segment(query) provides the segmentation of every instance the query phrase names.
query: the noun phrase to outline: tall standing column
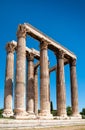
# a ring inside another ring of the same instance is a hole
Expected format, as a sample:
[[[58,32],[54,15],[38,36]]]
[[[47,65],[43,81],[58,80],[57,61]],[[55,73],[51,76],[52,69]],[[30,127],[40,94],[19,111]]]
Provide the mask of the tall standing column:
[[[15,111],[14,109],[15,113],[15,117],[18,118],[19,116],[22,117],[26,115],[25,108],[25,103],[24,105],[25,101],[25,74],[26,76],[25,71],[26,67],[25,66],[26,62],[25,64],[26,60],[26,49],[25,51],[26,47],[26,40],[25,42],[26,36],[26,29],[22,26],[24,25],[19,25],[18,31],[17,34],[18,41],[17,42],[17,56],[16,71],[16,80],[15,95]]]
[[[57,54],[57,115],[63,117],[67,116],[66,115],[66,95],[65,90],[64,75],[64,53],[63,52],[59,50]]]
[[[49,93],[49,98],[50,106],[50,110],[51,112],[51,107],[50,94],[50,75],[49,66],[50,62],[48,60],[48,82],[49,88],[48,86],[49,91],[48,89]]]
[[[48,45],[45,41],[42,41],[40,45],[40,116],[48,116],[49,118],[50,112],[50,108],[49,93],[49,82],[48,77],[49,79],[48,65],[48,57],[47,53]]]
[[[15,47],[13,44],[9,43],[8,43],[6,47],[7,52],[6,67],[6,74],[5,85],[5,89],[4,93],[5,91],[4,96],[4,110],[3,115],[4,117],[8,117],[13,116],[12,104],[13,92],[13,79],[14,65],[14,53],[13,55]]]
[[[35,100],[34,105],[34,111],[37,116],[38,114],[38,68],[35,68],[34,73],[34,97],[35,95],[34,100]]]
[[[33,64],[34,59],[34,55],[30,53],[28,56],[28,78],[27,91],[27,108],[26,108],[28,113],[31,115],[32,114],[34,114],[34,62]]]
[[[72,111],[72,116],[78,116],[79,115],[78,110],[78,97],[77,84],[76,71],[76,61],[74,58],[72,61],[71,59],[70,66],[70,72],[71,86],[71,97]]]

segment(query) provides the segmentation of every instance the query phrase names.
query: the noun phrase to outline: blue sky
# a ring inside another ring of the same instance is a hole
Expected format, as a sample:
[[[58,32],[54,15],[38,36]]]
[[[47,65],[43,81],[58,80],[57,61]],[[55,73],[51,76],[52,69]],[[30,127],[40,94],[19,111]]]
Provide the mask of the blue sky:
[[[64,46],[73,52],[77,55],[77,70],[78,88],[79,106],[79,110],[80,112],[83,107],[85,107],[85,100],[84,102],[85,94],[85,53],[85,4],[85,0],[1,0],[0,3],[0,54],[0,108],[3,108],[4,91],[5,71],[6,55],[5,46],[7,42],[12,40],[16,40],[16,33],[18,25],[18,24],[22,23],[23,24],[24,22],[29,23],[57,41],[61,43],[60,44]],[[52,72],[50,76],[51,101],[52,99],[53,103],[54,108],[56,108],[56,79],[55,72]],[[69,75],[70,75],[69,69],[69,65],[67,65],[66,67],[65,65],[65,70],[66,90],[66,102],[67,106],[70,105],[70,79]],[[28,37],[27,38],[27,46],[39,50],[39,43],[32,39]],[[48,51],[50,62],[50,67],[56,64],[56,59],[54,53],[50,51]]]

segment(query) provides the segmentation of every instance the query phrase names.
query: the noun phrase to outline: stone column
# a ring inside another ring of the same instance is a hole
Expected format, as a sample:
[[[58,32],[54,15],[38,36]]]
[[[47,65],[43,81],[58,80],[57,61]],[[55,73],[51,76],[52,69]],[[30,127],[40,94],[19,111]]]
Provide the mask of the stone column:
[[[66,95],[65,90],[64,75],[64,53],[63,52],[59,50],[57,53],[57,115],[61,117],[66,117]]]
[[[21,118],[26,115],[25,108],[25,103],[24,105],[25,101],[25,74],[26,76],[25,72],[26,66],[25,67],[26,62],[25,64],[26,60],[26,49],[25,51],[26,47],[26,40],[25,42],[26,36],[26,29],[22,26],[24,25],[19,25],[18,31],[17,34],[18,41],[17,42],[17,56],[16,71],[16,80],[15,95],[15,111],[14,109],[15,113],[15,117],[18,118],[20,117]]]
[[[4,99],[4,108],[3,115],[4,117],[8,117],[13,116],[12,104],[13,92],[13,80],[14,66],[14,52],[15,46],[13,44],[9,43],[8,43],[6,47],[7,52],[6,67],[6,75],[5,84]]]
[[[35,68],[34,73],[34,97],[35,95],[34,100],[35,100],[34,105],[34,109],[35,115],[38,115],[38,68]]]
[[[79,115],[78,110],[78,97],[77,84],[76,71],[76,61],[74,58],[72,61],[71,59],[70,66],[70,72],[71,86],[71,97],[72,111],[72,116],[78,116]]]
[[[31,52],[28,56],[28,78],[27,91],[27,106],[26,104],[27,108],[26,109],[29,114],[30,115],[34,114],[34,62],[33,64],[34,58],[34,56]]]
[[[48,77],[49,79],[48,65],[48,57],[47,53],[48,45],[45,41],[42,41],[40,45],[40,116],[47,116],[49,119],[50,114],[51,116],[50,112],[50,108],[49,93],[49,82]]]
[[[50,106],[51,108],[50,96],[50,75],[49,66],[50,62],[48,60],[48,85],[49,85],[48,89],[49,93],[49,98]],[[50,110],[51,110],[51,109],[50,108]]]

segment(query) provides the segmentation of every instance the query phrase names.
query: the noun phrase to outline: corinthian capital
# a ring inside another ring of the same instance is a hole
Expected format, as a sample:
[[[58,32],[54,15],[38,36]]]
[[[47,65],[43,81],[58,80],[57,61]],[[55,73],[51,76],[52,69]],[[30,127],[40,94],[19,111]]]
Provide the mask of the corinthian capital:
[[[49,48],[48,47],[48,42],[43,39],[41,39],[40,44],[40,48],[41,50]]]
[[[76,59],[71,59],[70,62],[70,66],[76,66]]]
[[[11,53],[9,52],[14,53],[16,46],[14,44],[10,43],[9,42],[6,46],[7,53]]]
[[[64,57],[64,52],[61,50],[57,50],[59,51],[55,52],[55,55],[58,57],[56,58],[63,59]]]
[[[27,29],[26,29],[24,25],[19,25],[18,28],[17,35],[18,39],[19,37],[23,37],[26,38]]]
[[[29,53],[29,55],[27,52],[27,57],[28,61],[33,61],[34,59],[34,54],[33,53]]]

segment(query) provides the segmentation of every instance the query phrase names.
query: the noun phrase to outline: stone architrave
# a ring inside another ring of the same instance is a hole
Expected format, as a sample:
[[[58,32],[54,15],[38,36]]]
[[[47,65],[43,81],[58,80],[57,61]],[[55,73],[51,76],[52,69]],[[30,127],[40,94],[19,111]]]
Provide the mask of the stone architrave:
[[[70,62],[70,73],[71,87],[71,97],[72,111],[72,116],[76,117],[79,116],[78,109],[78,97],[77,84],[76,71],[76,60],[74,59],[73,58]]]
[[[49,118],[51,117],[50,111],[50,107],[49,94],[49,82],[48,77],[49,79],[48,65],[48,54],[47,56],[48,43],[44,41],[42,41],[40,45],[40,114],[38,115]]]
[[[57,55],[57,90],[56,88],[57,92],[57,116],[64,117],[66,117],[66,98],[65,87],[64,72],[64,55],[63,51],[61,51],[59,50],[56,55]]]
[[[15,46],[13,44],[9,43],[8,43],[6,47],[7,52],[6,67],[6,72],[5,87],[5,92],[4,96],[5,94],[4,101],[4,108],[3,115],[4,117],[8,117],[13,116],[12,104],[13,92],[13,80],[14,66],[14,54]]]
[[[34,71],[34,102],[35,100],[34,105],[34,109],[35,115],[38,115],[38,68],[35,68]]]
[[[17,56],[16,71],[16,79],[15,94],[15,108],[14,110],[15,114],[15,118],[24,118],[22,117],[27,115],[27,113],[25,111],[25,78],[26,62],[26,48],[25,50],[26,46],[26,40],[25,42],[26,36],[26,29],[22,26],[24,25],[20,25],[17,32],[17,40],[18,38],[17,45]]]
[[[28,78],[27,91],[27,99],[26,110],[30,116],[33,115],[34,115],[34,62],[33,64],[34,58],[34,56],[31,52],[28,56],[27,54],[28,62]]]

